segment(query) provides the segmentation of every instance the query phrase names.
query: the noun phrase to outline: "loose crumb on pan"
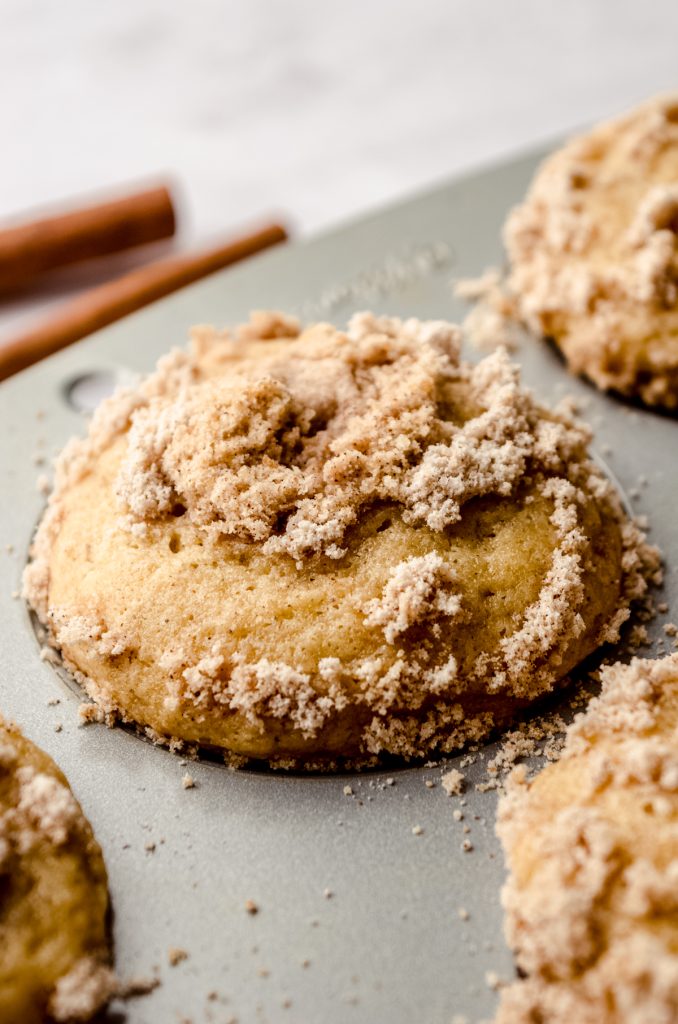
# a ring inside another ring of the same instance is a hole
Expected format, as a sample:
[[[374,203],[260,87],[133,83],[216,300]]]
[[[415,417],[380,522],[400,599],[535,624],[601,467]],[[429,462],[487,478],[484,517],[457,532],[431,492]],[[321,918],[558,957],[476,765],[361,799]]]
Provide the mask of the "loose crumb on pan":
[[[464,791],[465,785],[465,775],[456,769],[451,769],[441,777],[441,785],[448,796],[454,796],[459,795]]]
[[[194,777],[187,772],[183,775],[181,780],[183,789],[192,789],[196,787],[196,783]]]
[[[168,950],[167,957],[169,965],[173,967],[188,959],[189,954],[186,950],[180,947],[171,946]]]
[[[259,912],[259,908],[258,904],[251,899],[247,899],[244,905],[246,912],[251,915],[255,915]]]

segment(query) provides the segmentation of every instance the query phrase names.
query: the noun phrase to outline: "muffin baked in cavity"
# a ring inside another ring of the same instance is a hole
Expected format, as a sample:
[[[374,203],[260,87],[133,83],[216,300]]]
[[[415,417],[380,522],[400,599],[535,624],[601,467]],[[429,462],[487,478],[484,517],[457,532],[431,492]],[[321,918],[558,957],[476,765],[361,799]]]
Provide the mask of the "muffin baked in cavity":
[[[634,660],[630,666],[615,665],[604,670],[602,693],[569,728],[563,757],[527,784],[523,767],[515,770],[499,808],[498,831],[505,847],[511,874],[502,898],[507,912],[506,936],[526,977],[503,990],[496,1024],[573,1024],[672,1024],[678,1016],[678,653],[657,661]]]
[[[646,404],[678,408],[678,96],[654,98],[624,116],[598,126],[588,134],[574,139],[546,160],[537,173],[525,201],[512,212],[505,227],[505,240],[511,267],[507,288],[516,298],[519,315],[533,331],[555,339],[573,371],[588,376],[598,387],[640,397]]]
[[[503,351],[473,367],[460,361],[456,326],[357,314],[344,334],[326,323],[301,331],[296,321],[278,314],[257,314],[233,335],[197,328],[189,355],[175,350],[138,388],[122,391],[98,410],[87,439],[71,441],[60,459],[54,493],[37,534],[24,590],[56,646],[105,716],[136,722],[157,739],[185,741],[276,762],[366,758],[386,752],[409,757],[454,749],[479,738],[546,691],[603,641],[613,639],[658,561],[623,514],[616,495],[586,454],[587,428],[537,405]]]
[[[107,965],[110,957],[107,923],[108,900],[107,879],[103,858],[91,830],[62,773],[47,755],[23,737],[17,728],[0,719],[0,952],[0,1021],[39,1024],[47,1018],[60,1022],[87,1021],[111,998],[115,978]]]

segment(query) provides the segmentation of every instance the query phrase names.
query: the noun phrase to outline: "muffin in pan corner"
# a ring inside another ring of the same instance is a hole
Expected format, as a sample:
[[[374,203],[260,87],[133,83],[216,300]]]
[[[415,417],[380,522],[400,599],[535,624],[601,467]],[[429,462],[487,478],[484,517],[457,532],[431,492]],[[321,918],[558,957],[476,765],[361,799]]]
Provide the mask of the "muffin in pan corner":
[[[675,745],[678,716],[678,653],[658,660],[634,659],[630,665],[617,664],[604,668],[602,692],[567,730],[564,754],[529,782],[523,766],[515,769],[499,805],[498,826],[511,874],[503,892],[507,939],[516,952],[522,978],[503,990],[496,1024],[528,1024],[537,1020],[557,1024],[627,1024],[669,1024],[678,1018],[678,752]]]
[[[63,775],[49,757],[0,716],[0,883],[3,889],[0,910],[0,1021],[39,1024],[46,1019],[62,1022],[89,1021],[114,993],[116,980],[109,966],[108,898],[107,877],[101,851]]]
[[[86,439],[71,441],[60,457],[55,485],[25,573],[25,594],[60,652],[104,717],[134,722],[160,741],[192,743],[278,764],[371,758],[386,753],[413,758],[453,750],[482,737],[550,689],[599,644],[613,639],[659,562],[624,514],[617,495],[587,455],[588,431],[562,413],[546,411],[520,386],[518,370],[500,350],[473,366],[460,360],[458,329],[450,324],[356,314],[344,333],[325,323],[306,328],[281,314],[259,313],[234,332],[195,329],[190,352],[173,351],[138,387],[121,391],[98,409]]]
[[[550,156],[538,170],[525,200],[510,214],[503,232],[511,266],[507,286],[519,316],[532,331],[553,338],[573,371],[585,375],[598,386],[672,410],[678,409],[678,93],[655,98],[573,140]]]

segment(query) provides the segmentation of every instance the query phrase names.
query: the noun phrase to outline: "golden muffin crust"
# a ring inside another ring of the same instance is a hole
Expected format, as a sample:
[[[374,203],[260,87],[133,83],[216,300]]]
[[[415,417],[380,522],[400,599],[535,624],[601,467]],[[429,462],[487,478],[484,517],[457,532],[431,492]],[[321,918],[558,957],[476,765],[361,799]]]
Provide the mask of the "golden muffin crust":
[[[196,329],[190,354],[174,351],[139,387],[121,392],[96,413],[87,439],[72,441],[60,459],[55,490],[36,538],[25,580],[26,593],[58,649],[104,713],[138,723],[156,737],[221,748],[234,754],[274,760],[373,756],[386,752],[410,757],[455,748],[485,735],[512,712],[544,693],[602,641],[613,638],[658,562],[621,511],[617,498],[586,454],[587,428],[537,405],[503,351],[473,366],[460,362],[458,329],[449,324],[356,315],[345,333],[323,323],[301,331],[297,322],[277,314],[257,314],[234,334]]]
[[[537,173],[525,201],[512,211],[505,228],[505,241],[511,266],[508,288],[516,297],[519,315],[533,331],[555,339],[573,371],[587,375],[598,387],[640,397],[646,403],[674,409],[678,406],[678,96],[656,97],[622,117],[597,126],[589,134],[576,138],[546,160]]]
[[[87,1021],[108,1001],[114,990],[114,977],[107,965],[110,955],[107,921],[108,899],[106,871],[99,846],[64,777],[50,758],[21,735],[18,729],[0,718],[0,954],[0,1022],[38,1024],[46,1019],[63,1022]]]
[[[497,829],[505,847],[511,874],[503,894],[507,941],[516,951],[518,964],[528,977],[504,989],[496,1024],[670,1024],[678,1018],[678,653],[657,661],[635,659],[629,666],[617,664],[604,670],[602,693],[569,728],[562,760],[547,767],[529,784],[523,767],[515,770],[499,809]]]

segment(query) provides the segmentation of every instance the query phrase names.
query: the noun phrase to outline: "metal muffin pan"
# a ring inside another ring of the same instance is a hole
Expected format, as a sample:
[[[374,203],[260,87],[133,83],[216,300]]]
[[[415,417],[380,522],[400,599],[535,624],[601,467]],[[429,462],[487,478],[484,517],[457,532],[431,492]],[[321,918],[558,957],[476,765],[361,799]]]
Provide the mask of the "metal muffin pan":
[[[16,596],[31,537],[45,500],[36,486],[38,453],[54,454],[72,434],[84,430],[83,416],[72,407],[102,375],[118,380],[151,369],[159,354],[183,342],[193,322],[235,323],[253,308],[278,308],[342,324],[355,309],[368,308],[405,316],[460,319],[466,310],[453,296],[450,281],[502,263],[500,229],[509,207],[521,198],[541,154],[536,154],[443,186],[311,241],[285,246],[200,282],[118,323],[10,380],[0,388],[3,511],[0,531],[2,671],[0,675],[0,708],[56,760],[67,775],[102,845],[109,873],[117,970],[124,977],[159,973],[162,983],[148,997],[110,1008],[108,1019],[138,1024],[174,1021],[312,1024],[449,1024],[455,1014],[473,1021],[491,1016],[497,999],[485,973],[513,977],[512,957],[503,944],[499,891],[505,877],[501,849],[494,833],[496,793],[477,793],[473,783],[486,777],[482,760],[463,770],[468,780],[463,823],[452,818],[459,798],[448,798],[439,786],[440,767],[408,767],[351,775],[310,775],[229,769],[205,760],[190,764],[122,729],[77,726],[78,695],[41,659],[30,615]],[[607,462],[636,511],[649,515],[652,538],[666,558],[666,585],[659,598],[677,608],[678,524],[676,520],[678,422],[598,393],[568,375],[554,350],[526,338],[517,353],[527,382],[545,402],[570,393],[585,401],[585,416],[597,431],[593,449]],[[184,948],[189,957],[173,968],[168,965],[168,947]],[[188,769],[197,786],[184,790],[181,777]],[[655,640],[668,613],[648,626]],[[246,900],[257,903],[258,914],[247,913]],[[486,761],[497,748],[489,743],[482,753]]]

